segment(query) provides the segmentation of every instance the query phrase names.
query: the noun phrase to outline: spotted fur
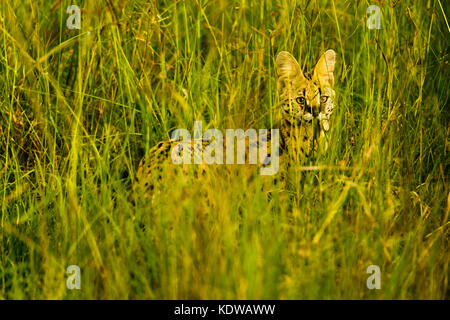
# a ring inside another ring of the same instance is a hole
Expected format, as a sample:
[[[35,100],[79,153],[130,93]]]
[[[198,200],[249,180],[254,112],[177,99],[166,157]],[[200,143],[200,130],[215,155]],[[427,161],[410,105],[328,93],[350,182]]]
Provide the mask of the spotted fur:
[[[322,55],[314,68],[311,76],[303,74],[297,61],[291,54],[285,51],[279,53],[276,60],[276,65],[278,77],[278,94],[282,103],[281,146],[281,154],[288,154],[291,160],[295,162],[302,158],[310,157],[321,145],[327,146],[326,136],[329,129],[330,118],[333,112],[335,93],[333,89],[334,81],[335,51],[329,50]],[[163,176],[168,180],[177,176],[173,172],[184,173],[180,176],[186,175],[186,165],[171,165],[171,153],[174,147],[181,142],[170,140],[160,142],[150,150],[148,154],[141,160],[136,175],[136,182],[137,190],[147,196],[154,191],[154,181],[161,180]],[[204,148],[212,142],[204,140],[197,144],[191,143],[193,148]],[[205,174],[206,164],[193,166],[198,170],[197,174]],[[168,173],[163,171],[168,167],[174,168]],[[269,134],[267,146],[271,147]],[[248,141],[246,141],[246,150],[248,150]],[[162,166],[163,162],[170,165]],[[268,154],[270,158],[270,149]]]
[[[277,71],[279,79],[279,95],[282,102],[282,113],[283,117],[282,132],[282,137],[286,148],[296,157],[307,157],[315,151],[322,143],[326,149],[326,135],[329,130],[329,124],[330,118],[333,112],[335,92],[333,91],[334,81],[335,52],[332,50],[327,50],[320,58],[313,71],[312,76],[304,75],[296,59],[289,53],[285,51],[278,54],[276,61]]]

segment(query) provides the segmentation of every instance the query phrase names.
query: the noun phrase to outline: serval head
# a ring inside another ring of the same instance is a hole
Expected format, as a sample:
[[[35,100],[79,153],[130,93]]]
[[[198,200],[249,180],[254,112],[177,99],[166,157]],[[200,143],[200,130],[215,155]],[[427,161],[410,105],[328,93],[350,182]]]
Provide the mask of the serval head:
[[[276,60],[276,64],[279,83],[279,96],[282,103],[282,113],[283,119],[282,132],[283,146],[298,155],[305,155],[306,157],[316,150],[320,146],[327,147],[326,134],[330,125],[329,121],[333,110],[333,102],[335,94],[333,89],[334,83],[334,70],[336,55],[333,50],[327,50],[320,58],[312,72],[312,76],[303,73],[297,61],[290,53],[283,51],[279,53]]]

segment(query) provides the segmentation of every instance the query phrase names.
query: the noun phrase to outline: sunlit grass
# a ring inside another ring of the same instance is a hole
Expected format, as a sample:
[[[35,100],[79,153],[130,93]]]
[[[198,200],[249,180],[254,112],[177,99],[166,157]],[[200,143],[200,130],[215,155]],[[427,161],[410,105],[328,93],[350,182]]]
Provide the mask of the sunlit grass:
[[[324,298],[377,299],[448,298],[449,236],[448,144],[449,54],[448,6],[438,1],[374,1],[382,10],[380,31],[366,28],[367,1],[149,1],[77,1],[82,10],[82,30],[67,30],[66,25],[68,1],[26,1],[0,3],[0,298],[175,299],[304,299]],[[305,70],[310,70],[322,52],[330,48],[336,50],[336,105],[332,121],[329,150],[313,159],[294,164],[275,181],[251,174],[252,168],[236,166],[210,167],[205,176],[168,176],[159,184],[152,199],[134,202],[131,193],[136,166],[143,155],[159,141],[167,139],[175,128],[193,129],[194,120],[203,120],[203,128],[277,128],[279,117],[274,59],[281,49],[292,52]],[[82,268],[81,290],[66,290],[66,267],[73,264]],[[366,268],[373,264],[381,267],[381,290],[368,290]]]

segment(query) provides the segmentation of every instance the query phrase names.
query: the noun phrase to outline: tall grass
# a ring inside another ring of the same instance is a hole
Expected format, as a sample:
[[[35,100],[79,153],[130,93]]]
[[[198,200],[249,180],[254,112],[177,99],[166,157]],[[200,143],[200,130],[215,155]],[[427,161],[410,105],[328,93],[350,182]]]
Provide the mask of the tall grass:
[[[12,1],[0,0],[0,298],[5,299],[139,299],[331,299],[449,299],[449,141],[449,55],[448,2],[436,0],[404,1],[222,1],[106,1]],[[167,139],[174,128],[192,128],[194,120],[203,120],[203,128],[276,128],[280,117],[273,60],[281,49],[292,52],[305,70],[312,68],[322,52],[330,48],[336,50],[336,107],[333,115],[328,152],[294,165],[281,183],[267,183],[258,175],[248,180],[240,167],[211,167],[206,176],[183,179],[164,176],[151,201],[130,201],[134,175],[140,158],[160,140]],[[68,30],[66,8],[73,3],[83,8],[81,30]],[[366,25],[366,8],[373,3],[381,7],[381,30],[369,30]],[[81,269],[81,290],[66,289],[66,267],[77,264]],[[369,290],[366,285],[368,265],[381,267],[381,290]]]

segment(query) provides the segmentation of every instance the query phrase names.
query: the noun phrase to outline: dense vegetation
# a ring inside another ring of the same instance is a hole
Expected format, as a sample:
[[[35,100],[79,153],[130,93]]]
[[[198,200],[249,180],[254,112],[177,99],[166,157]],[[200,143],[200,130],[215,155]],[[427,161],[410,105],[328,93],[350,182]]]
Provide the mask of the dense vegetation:
[[[0,0],[0,299],[144,298],[149,299],[300,299],[323,298],[377,299],[448,298],[449,264],[449,141],[449,49],[448,2],[436,0],[404,1],[271,1],[200,1],[94,1]],[[277,53],[284,49],[293,53],[306,71],[313,67],[319,56],[330,47],[338,53],[335,74],[336,104],[327,152],[293,166],[284,183],[272,183],[270,188],[260,175],[248,180],[238,167],[212,166],[206,176],[191,175],[186,179],[168,177],[157,187],[152,201],[134,201],[130,193],[139,159],[160,140],[167,139],[175,128],[191,129],[195,120],[203,120],[203,128],[275,128],[280,116],[274,62]],[[77,264],[81,269],[81,290],[66,289],[66,267]],[[371,3],[381,7],[381,29],[368,29],[366,9]],[[381,267],[381,290],[369,290],[366,285],[368,265]],[[81,10],[81,29],[68,30],[66,8],[75,3]]]

